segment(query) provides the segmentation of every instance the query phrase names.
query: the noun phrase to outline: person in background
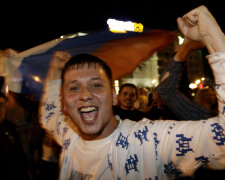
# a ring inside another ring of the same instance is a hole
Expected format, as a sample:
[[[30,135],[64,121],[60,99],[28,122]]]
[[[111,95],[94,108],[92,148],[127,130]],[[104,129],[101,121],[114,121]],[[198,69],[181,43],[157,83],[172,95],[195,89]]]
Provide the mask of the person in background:
[[[120,104],[113,107],[113,111],[115,115],[119,115],[121,119],[129,119],[135,121],[141,120],[143,118],[147,116],[147,114],[138,110],[134,108],[134,104],[138,97],[138,91],[137,87],[133,84],[129,83],[124,83],[126,84],[121,85],[119,92],[118,99],[118,104]]]
[[[198,104],[200,105],[209,112],[210,116],[211,117],[216,116],[217,112],[218,114],[217,100],[216,96],[216,92],[214,88],[210,86],[208,86],[202,89],[198,89],[194,97],[194,101]]]
[[[219,109],[219,113],[217,117],[212,118],[199,121],[153,121],[146,119],[136,122],[128,120],[121,120],[118,116],[114,116],[112,106],[117,104],[117,97],[112,84],[112,76],[110,68],[101,60],[95,56],[86,54],[80,54],[70,58],[66,52],[56,53],[53,59],[53,64],[58,64],[58,68],[55,70],[51,64],[48,75],[46,80],[44,93],[40,110],[40,120],[43,126],[52,134],[55,139],[62,147],[62,151],[60,157],[60,179],[171,179],[183,176],[191,176],[201,165],[206,165],[210,168],[225,169],[225,142],[224,138],[225,118],[224,114],[225,100],[225,91],[224,87],[225,81],[225,36],[212,15],[204,5],[190,11],[181,18],[177,19],[178,25],[182,33],[190,39],[203,42],[207,48],[210,54],[208,59],[214,73],[217,86]],[[63,68],[61,74],[61,67],[58,63],[69,59]]]
[[[151,120],[170,120],[170,119],[174,120],[178,120],[178,118],[163,102],[160,98],[159,99],[158,93],[155,89],[151,94],[149,94],[149,103],[146,109],[146,112],[149,116],[146,117],[150,117]]]
[[[0,93],[0,159],[1,161],[0,166],[1,172],[1,176],[3,179],[12,180],[18,179],[19,180],[32,180],[33,178],[28,166],[28,161],[26,156],[23,150],[17,131],[17,125],[12,122],[6,119],[6,109],[7,97],[2,93]]]
[[[10,91],[6,91],[6,85],[4,77],[0,77],[0,83],[1,97],[5,99],[3,108],[1,112],[1,119],[4,119],[2,126],[4,131],[6,132],[14,144],[11,144],[17,152],[19,157],[15,158],[15,164],[21,166],[18,170],[22,169],[25,165],[28,171],[28,175],[34,180],[41,180],[40,176],[40,163],[42,151],[41,146],[42,146],[43,132],[38,121],[38,104],[39,102],[35,100],[33,95],[28,95],[17,93]],[[11,175],[16,177],[13,179],[17,179],[18,174],[12,174]],[[3,149],[4,150],[8,149],[6,144]],[[19,165],[18,160],[22,161],[20,165]],[[21,176],[21,180],[22,179],[26,177]],[[14,157],[12,155],[12,160]]]
[[[144,87],[140,87],[142,88],[138,88],[138,97],[135,102],[133,106],[134,108],[142,112],[146,112],[147,107],[148,103],[148,93],[149,93],[147,89]]]
[[[136,86],[136,85],[130,83],[126,83],[122,85],[121,84],[118,97],[119,105],[122,109],[129,110],[134,110],[134,107],[133,106],[138,97],[138,90]]]

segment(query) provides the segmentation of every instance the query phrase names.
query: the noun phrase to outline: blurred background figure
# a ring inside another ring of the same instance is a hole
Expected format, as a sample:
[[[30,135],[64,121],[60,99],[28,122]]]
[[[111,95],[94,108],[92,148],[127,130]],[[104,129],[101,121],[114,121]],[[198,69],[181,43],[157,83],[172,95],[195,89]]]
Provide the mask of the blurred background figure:
[[[40,169],[40,164],[42,153],[43,129],[41,129],[38,119],[38,106],[39,102],[34,100],[34,97],[31,95],[26,95],[13,92],[9,91],[6,91],[6,85],[3,77],[0,78],[1,85],[0,86],[1,92],[1,97],[5,97],[4,105],[4,109],[1,109],[1,119],[4,119],[3,123],[4,127],[6,126],[9,131],[8,134],[12,134],[14,135],[9,137],[15,137],[13,142],[17,142],[14,148],[19,154],[18,161],[22,161],[19,169],[25,166],[28,169],[29,175],[34,180],[39,179]],[[11,172],[12,175],[16,175]]]
[[[134,108],[142,112],[146,112],[147,107],[148,103],[148,90],[144,87],[140,87],[142,88],[138,88],[138,97],[135,102],[133,106],[134,106]]]
[[[159,97],[157,92],[158,91],[154,90],[152,92],[148,94],[148,103],[146,108],[145,111],[148,114],[147,117],[152,120],[168,120],[172,119],[174,120],[178,120],[178,118],[163,102]]]
[[[114,116],[115,115],[119,115],[122,120],[126,119],[130,119],[136,121],[140,120],[145,117],[146,117],[146,113],[140,111],[134,108],[134,104],[138,97],[138,91],[137,87],[134,84],[126,83],[122,85],[121,85],[118,96],[118,105],[113,107]]]
[[[6,108],[7,98],[1,91],[0,96],[0,156],[1,164],[0,162],[1,173],[1,177],[8,180],[16,180],[14,179],[23,180],[28,180],[33,179],[32,175],[29,169],[28,162],[26,155],[23,150],[17,131],[17,128],[16,124],[10,121],[6,118]]]
[[[194,97],[194,101],[198,104],[200,105],[209,112],[210,112],[211,117],[212,116],[216,116],[218,112],[217,103],[216,93],[214,88],[212,87],[206,87],[208,88],[198,89]]]

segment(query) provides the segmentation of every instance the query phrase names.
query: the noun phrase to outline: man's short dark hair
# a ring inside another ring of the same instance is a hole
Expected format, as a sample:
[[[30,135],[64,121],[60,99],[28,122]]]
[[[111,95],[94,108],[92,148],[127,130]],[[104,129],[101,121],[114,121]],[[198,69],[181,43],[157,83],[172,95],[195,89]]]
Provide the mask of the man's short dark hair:
[[[64,66],[63,70],[61,75],[62,85],[64,84],[64,76],[67,70],[71,68],[73,66],[74,68],[74,65],[77,69],[82,68],[87,64],[89,69],[91,67],[96,67],[96,64],[99,64],[104,70],[108,78],[111,85],[112,87],[112,73],[110,68],[104,61],[93,55],[89,54],[78,54],[80,55],[76,55],[70,58]]]
[[[120,87],[119,93],[120,95],[124,87],[130,87],[135,89],[136,91],[136,97],[138,95],[137,92],[138,91],[136,85],[129,83],[124,83],[126,84],[122,84]]]

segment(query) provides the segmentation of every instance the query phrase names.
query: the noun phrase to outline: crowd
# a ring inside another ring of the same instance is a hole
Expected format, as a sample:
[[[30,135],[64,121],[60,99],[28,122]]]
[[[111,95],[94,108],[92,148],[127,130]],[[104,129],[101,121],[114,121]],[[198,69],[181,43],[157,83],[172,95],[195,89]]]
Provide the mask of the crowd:
[[[200,178],[209,179],[225,175],[225,144],[224,119],[225,112],[224,87],[224,63],[225,37],[213,16],[206,7],[200,6],[177,19],[178,27],[185,37],[184,41],[162,74],[159,85],[151,91],[144,87],[137,87],[131,83],[122,84],[118,96],[112,85],[112,76],[110,68],[100,59],[92,55],[82,54],[71,57],[67,52],[56,52],[53,57],[45,84],[44,95],[39,103],[33,97],[10,92],[0,94],[0,110],[1,168],[8,179],[34,180],[61,179],[172,179],[196,179]],[[207,48],[209,52],[208,60],[214,73],[216,87],[201,88],[192,99],[179,88],[181,78],[184,74],[187,60],[191,52],[203,48]],[[208,170],[208,168],[217,169],[216,171]],[[1,87],[5,81],[1,81]]]

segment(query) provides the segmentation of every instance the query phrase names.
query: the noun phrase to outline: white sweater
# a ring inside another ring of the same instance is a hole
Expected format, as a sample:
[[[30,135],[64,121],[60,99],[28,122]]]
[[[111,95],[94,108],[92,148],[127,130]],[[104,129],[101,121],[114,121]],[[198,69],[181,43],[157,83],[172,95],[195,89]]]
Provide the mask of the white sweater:
[[[62,147],[62,152],[60,158],[60,165],[61,169],[60,180],[75,179],[121,179],[138,180],[136,179],[151,180],[172,179],[181,175],[192,175],[196,169],[205,164],[209,167],[219,169],[225,169],[225,74],[225,52],[211,55],[207,57],[214,73],[215,79],[217,85],[216,89],[218,94],[219,112],[218,117],[199,121],[175,121],[171,120],[153,121],[147,119],[137,122],[128,120],[122,121],[117,117],[120,122],[116,130],[109,136],[104,139],[93,141],[85,141],[78,136],[76,128],[70,120],[61,112],[60,95],[60,80],[47,81],[45,92],[42,99],[42,104],[40,108],[40,117],[42,126],[52,133],[56,140]]]

